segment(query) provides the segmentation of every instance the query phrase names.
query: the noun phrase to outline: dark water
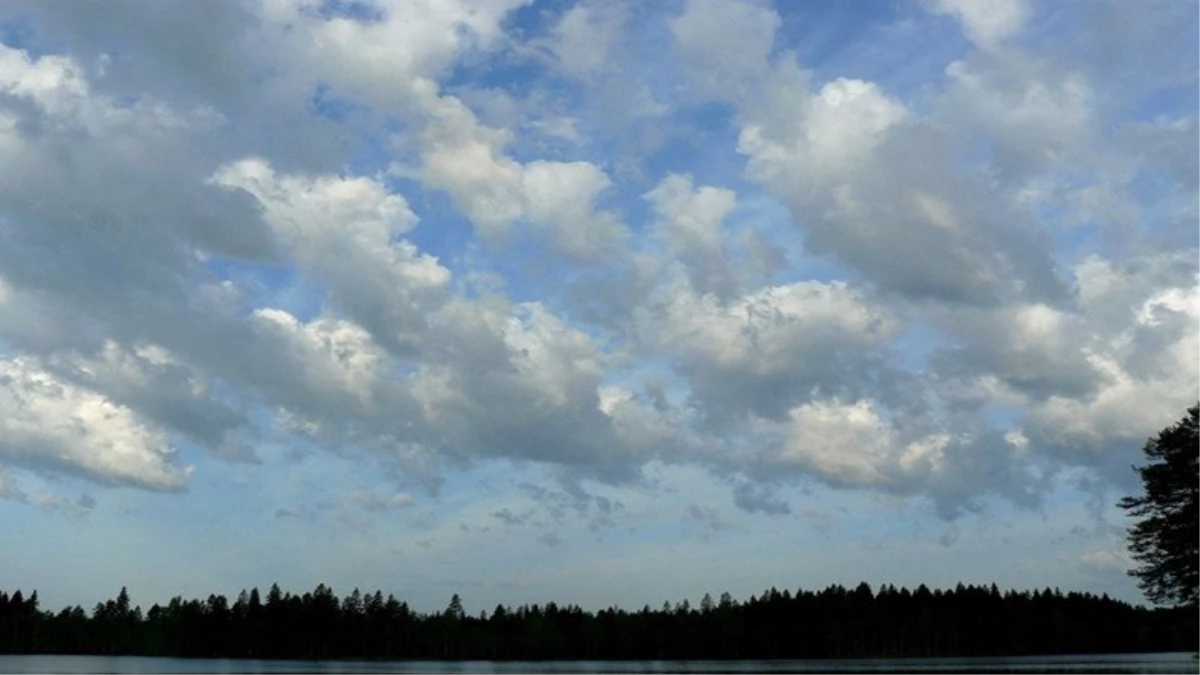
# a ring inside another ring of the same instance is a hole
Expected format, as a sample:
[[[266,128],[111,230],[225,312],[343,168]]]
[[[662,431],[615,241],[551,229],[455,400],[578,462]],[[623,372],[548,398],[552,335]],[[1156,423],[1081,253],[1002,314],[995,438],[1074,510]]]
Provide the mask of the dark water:
[[[0,656],[0,673],[167,673],[342,673],[347,674],[406,673],[1197,673],[1200,665],[1191,652],[1153,654],[941,659],[891,659],[740,661],[558,661],[554,662],[424,661],[388,662],[324,661],[287,661],[79,656]]]

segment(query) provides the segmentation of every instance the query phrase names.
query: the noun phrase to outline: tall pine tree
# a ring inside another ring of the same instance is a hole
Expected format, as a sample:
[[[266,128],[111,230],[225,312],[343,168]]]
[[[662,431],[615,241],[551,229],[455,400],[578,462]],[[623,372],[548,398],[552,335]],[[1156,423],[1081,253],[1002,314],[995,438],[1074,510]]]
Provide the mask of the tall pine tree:
[[[1129,549],[1140,565],[1130,572],[1148,598],[1154,602],[1195,608],[1198,603],[1198,589],[1200,558],[1200,489],[1198,421],[1199,405],[1191,407],[1179,423],[1165,429],[1145,444],[1144,452],[1151,463],[1136,469],[1143,483],[1144,495],[1124,497],[1118,504],[1138,520],[1130,530]]]

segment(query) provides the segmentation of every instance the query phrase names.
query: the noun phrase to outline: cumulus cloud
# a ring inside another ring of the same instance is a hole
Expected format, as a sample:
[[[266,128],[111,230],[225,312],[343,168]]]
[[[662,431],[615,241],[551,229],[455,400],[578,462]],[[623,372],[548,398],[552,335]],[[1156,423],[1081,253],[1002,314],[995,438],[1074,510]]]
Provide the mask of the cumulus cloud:
[[[502,37],[500,23],[507,14],[528,0],[506,0],[482,3],[468,0],[416,4],[400,1],[371,2],[366,17],[349,14],[323,14],[312,0],[284,0],[263,2],[259,12],[265,30],[275,43],[278,57],[292,59],[302,67],[297,72],[319,81],[334,82],[339,89],[376,103],[398,105],[410,96],[412,84],[436,78],[466,51],[487,48]]]
[[[747,86],[754,86],[754,81],[763,76],[780,22],[779,15],[764,3],[745,1],[713,0],[689,0],[681,13],[670,21],[671,33],[685,56],[696,93],[703,96],[724,98],[745,95]]]
[[[688,380],[693,398],[710,416],[723,417],[751,411],[767,417],[782,417],[793,400],[805,400],[816,391],[830,395],[861,390],[871,369],[873,356],[899,328],[899,321],[884,307],[874,303],[846,284],[809,281],[764,288],[724,302],[713,295],[701,295],[685,283],[675,284],[637,311],[639,338],[653,349],[666,354]]]
[[[193,79],[174,81],[169,46],[117,29],[114,19],[18,2],[45,34],[38,49],[0,46],[0,476],[0,495],[41,506],[19,479],[25,471],[159,491],[184,490],[192,474],[173,448],[202,448],[204,460],[262,461],[261,439],[303,442],[375,468],[396,490],[347,490],[338,508],[353,523],[407,506],[413,480],[433,489],[445,473],[481,463],[543,467],[563,483],[566,503],[590,504],[586,481],[642,486],[647,465],[698,466],[718,476],[743,511],[786,515],[785,487],[808,483],[932,499],[942,516],[954,518],[989,494],[1033,506],[1065,467],[1082,467],[1118,484],[1136,446],[1194,400],[1198,372],[1195,111],[1143,112],[1196,74],[1157,60],[1155,77],[1134,85],[1129,63],[1110,80],[1084,56],[1104,51],[1079,37],[1047,46],[1026,3],[938,0],[918,22],[958,21],[970,44],[966,54],[938,55],[919,87],[880,68],[800,61],[780,5],[744,0],[689,0],[667,17],[637,5],[584,2],[547,13],[521,11],[524,1],[369,2],[349,9],[300,0],[275,0],[214,12],[178,45],[177,66]],[[515,261],[529,244],[555,255],[556,278],[538,277]],[[137,3],[113,11],[142,27],[160,11]],[[695,503],[686,515],[710,530],[725,521]],[[1130,16],[1134,42],[1165,26]],[[288,506],[280,517],[315,518],[318,506]],[[1106,4],[1094,21],[1116,22],[1123,11]],[[238,63],[245,77],[216,71],[221,61]],[[490,508],[510,525],[526,516]]]
[[[403,348],[422,319],[421,312],[442,290],[451,276],[433,257],[419,253],[412,244],[395,238],[416,227],[416,219],[402,196],[388,193],[378,182],[364,178],[306,178],[290,176],[277,177],[268,164],[252,159],[221,167],[211,180],[219,186],[243,190],[254,196],[262,207],[264,221],[291,252],[296,263],[329,287],[333,301],[351,316],[375,329],[389,347]]]
[[[971,41],[983,48],[994,48],[1019,31],[1031,13],[1029,8],[1024,0],[998,0],[994,2],[986,0],[937,0],[932,3],[936,12],[952,16],[961,23],[964,32]]]
[[[1095,459],[1112,464],[1111,446],[1116,443],[1135,444],[1147,437],[1146,426],[1158,429],[1176,420],[1179,411],[1194,403],[1196,384],[1200,379],[1200,289],[1196,275],[1174,287],[1142,288],[1138,303],[1125,307],[1128,323],[1092,326],[1093,346],[1085,353],[1104,377],[1101,385],[1079,397],[1066,392],[1053,396],[1031,409],[1031,419],[1040,439],[1052,447],[1085,449],[1091,452],[1110,451]],[[1145,282],[1134,277],[1129,270],[1091,258],[1083,263],[1083,294],[1088,300],[1084,311],[1103,312],[1111,299],[1098,293],[1095,284],[1109,285],[1118,297],[1122,289]]]
[[[945,450],[951,439],[945,434],[931,436],[904,443],[895,438],[895,434],[867,400],[845,405],[835,400],[802,405],[790,411],[790,424],[787,441],[779,458],[780,463],[801,465],[837,484],[853,486],[885,484],[893,478],[889,475],[923,471],[936,473],[941,468]]]
[[[832,255],[856,269],[887,292],[912,298],[978,304],[1031,296],[1057,301],[1067,292],[1048,255],[1045,235],[977,175],[965,174],[958,165],[957,140],[929,123],[907,122],[905,108],[867,81],[836,80],[811,93],[805,78],[794,74],[778,86],[783,90],[794,89],[792,96],[749,112],[739,137],[738,150],[748,157],[746,172],[788,204],[798,222],[803,222],[811,252]],[[922,171],[909,170],[914,160],[922,165]]]
[[[91,355],[73,354],[56,356],[47,364],[58,376],[103,393],[112,401],[135,410],[164,428],[176,430],[184,437],[226,459],[255,462],[255,452],[243,436],[247,433],[253,435],[248,418],[228,404],[211,396],[212,377],[180,361],[173,355],[158,345],[140,345],[132,349],[124,348],[109,340],[98,353]]]
[[[129,485],[155,490],[169,491],[183,488],[192,467],[177,464],[172,458],[173,452],[162,430],[148,425],[134,410],[111,401],[101,394],[62,381],[32,361],[18,358],[0,361],[0,405],[3,435],[0,450],[7,459],[21,466],[40,471],[65,471],[110,484]]]
[[[702,294],[710,292],[726,297],[740,282],[730,264],[723,222],[736,206],[736,195],[732,190],[710,186],[694,188],[692,176],[672,174],[644,196],[653,204],[660,219],[658,226],[671,257],[687,267],[691,284]]]
[[[551,54],[556,65],[568,74],[577,77],[588,77],[604,71],[611,62],[613,51],[620,39],[625,18],[623,9],[618,3],[596,4],[578,4],[566,10],[545,38],[533,41],[535,46],[544,49]]]
[[[509,137],[506,131],[482,126],[472,112],[456,98],[428,94],[423,98],[430,119],[422,138],[421,179],[432,186],[447,191],[484,237],[496,240],[503,238],[514,221],[523,220],[545,233],[559,250],[576,259],[585,261],[608,258],[621,252],[627,234],[624,226],[613,213],[598,208],[597,201],[612,182],[598,167],[586,161],[565,162],[536,160],[522,164],[503,153]]]

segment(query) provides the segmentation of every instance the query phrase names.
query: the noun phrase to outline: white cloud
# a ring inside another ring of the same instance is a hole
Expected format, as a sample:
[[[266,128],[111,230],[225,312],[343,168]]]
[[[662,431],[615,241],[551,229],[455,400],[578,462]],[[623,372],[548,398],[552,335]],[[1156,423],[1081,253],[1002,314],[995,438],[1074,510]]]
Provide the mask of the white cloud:
[[[539,303],[485,305],[458,300],[448,305],[435,321],[435,343],[445,356],[421,368],[413,379],[412,389],[451,457],[493,456],[525,459],[592,470],[626,473],[637,468],[637,462],[630,462],[624,447],[613,440],[611,420],[601,411],[597,390],[604,376],[605,359],[589,336],[568,326]]]
[[[904,120],[906,112],[903,106],[887,97],[874,83],[858,80],[838,79],[823,86],[816,96],[809,99],[803,109],[791,111],[792,119],[784,125],[751,122],[742,129],[739,139],[739,150],[750,158],[747,171],[761,181],[778,177],[784,180],[802,180],[824,186],[869,159],[871,151],[890,128]]]
[[[900,324],[896,317],[846,284],[809,281],[770,287],[724,301],[711,294],[700,295],[682,281],[661,290],[635,312],[638,339],[654,352],[664,354],[688,383],[693,399],[711,419],[741,419],[747,410],[768,417],[781,417],[795,401],[803,401],[818,391],[829,394],[860,391],[875,369],[873,354],[895,335]]]
[[[529,0],[435,0],[424,2],[393,0],[371,3],[379,16],[375,20],[346,16],[320,17],[312,0],[269,0],[261,5],[261,13],[267,34],[277,41],[278,55],[300,67],[292,73],[303,73],[312,80],[330,82],[356,96],[387,105],[405,101],[411,96],[413,83],[435,79],[465,51],[488,48],[501,38],[500,23],[508,13]]]
[[[263,209],[263,219],[292,254],[297,264],[331,289],[334,303],[373,330],[386,346],[400,348],[410,344],[424,319],[423,312],[441,299],[451,274],[434,257],[418,252],[414,245],[398,237],[416,227],[416,218],[401,195],[389,193],[380,182],[366,178],[277,176],[267,163],[253,158],[221,167],[210,180],[216,185],[244,190],[255,197]]]
[[[525,165],[522,177],[522,192],[524,196],[526,216],[536,225],[551,229],[552,239],[562,251],[580,259],[600,258],[609,256],[619,251],[627,236],[625,228],[612,213],[596,210],[596,199],[612,184],[606,175],[592,164],[585,162],[552,162],[540,160]]]
[[[299,377],[311,391],[319,392],[332,403],[348,398],[356,400],[364,411],[372,411],[375,405],[375,389],[379,379],[386,375],[386,356],[363,328],[345,321],[323,318],[304,324],[285,311],[270,308],[254,310],[253,318],[257,329],[269,335],[268,340],[287,353],[287,359],[302,369]]]
[[[1059,301],[1067,292],[1045,250],[1044,234],[982,174],[963,170],[963,137],[957,131],[913,116],[905,107],[870,81],[835,79],[811,93],[808,76],[787,60],[779,61],[762,96],[742,105],[738,150],[747,157],[746,174],[786,204],[807,235],[806,246],[812,254],[833,254],[890,294],[922,300],[978,304],[1023,297]]]
[[[748,93],[748,88],[755,86],[756,80],[766,76],[775,35],[780,25],[779,15],[761,3],[745,0],[688,0],[682,13],[671,20],[670,28],[678,49],[687,61],[694,90],[702,96],[725,99],[735,99]]]
[[[1084,551],[1080,556],[1080,563],[1087,568],[1103,573],[1124,573],[1134,568],[1136,564],[1125,550],[1101,550]]]
[[[147,424],[135,411],[112,402],[100,394],[60,380],[34,362],[26,359],[4,359],[0,364],[0,452],[10,461],[35,470],[65,471],[88,477],[103,483],[129,485],[155,490],[174,490],[183,488],[192,468],[171,462],[172,449],[164,432]]]
[[[96,353],[86,355],[78,352],[56,355],[48,360],[47,367],[59,377],[102,394],[115,404],[128,407],[155,424],[175,431],[221,458],[240,461],[254,461],[255,454],[242,437],[242,432],[250,431],[249,421],[244,414],[212,396],[212,377],[179,359],[160,345],[142,344],[128,349],[108,339]]]
[[[841,283],[801,282],[764,289],[723,306],[710,296],[697,296],[684,286],[665,303],[665,323],[659,323],[654,315],[646,316],[648,336],[664,345],[674,345],[681,355],[701,354],[704,362],[720,366],[733,366],[740,370],[771,372],[790,367],[806,345],[821,344],[831,338],[839,343],[875,344],[890,336],[896,325],[883,308],[870,305],[858,292]]]
[[[941,103],[944,117],[967,128],[986,128],[994,166],[1004,173],[1005,178],[1026,180],[1056,163],[1069,158],[1077,160],[1089,133],[1093,119],[1094,95],[1087,81],[1077,72],[1061,71],[1045,61],[1017,52],[992,55],[975,55],[947,66],[948,88]]]
[[[602,3],[586,4],[580,3],[565,11],[546,39],[534,43],[550,51],[561,69],[572,76],[583,78],[595,75],[607,69],[611,65],[612,52],[619,39],[625,18],[623,9],[618,3]]]
[[[1007,386],[1034,398],[1044,398],[1052,394],[1085,395],[1103,382],[1104,374],[1093,364],[1094,346],[1088,342],[1090,333],[1084,317],[1040,303],[1020,303],[999,308],[965,309],[945,313],[942,320],[950,333],[958,338],[961,346],[941,351],[943,375],[959,371],[988,373]]]
[[[660,220],[658,227],[670,256],[686,265],[692,285],[702,293],[713,292],[723,296],[734,290],[738,283],[735,272],[730,266],[724,222],[737,205],[736,194],[731,190],[709,186],[693,187],[693,178],[689,175],[670,174],[645,196],[653,205]]]
[[[1187,110],[1146,118],[1140,98],[1123,113],[1103,69],[1022,37],[1033,12],[1021,2],[940,2],[933,10],[954,16],[979,49],[910,72],[805,49],[815,62],[798,63],[778,11],[757,1],[693,0],[667,18],[638,5],[583,2],[560,13],[530,12],[506,35],[516,2],[437,1],[364,3],[358,18],[306,1],[275,1],[214,12],[214,23],[166,49],[117,24],[153,25],[151,4],[113,13],[28,9],[53,38],[26,51],[0,47],[0,331],[10,391],[39,402],[11,416],[38,450],[5,450],[5,461],[157,489],[180,488],[187,478],[165,449],[173,441],[201,446],[220,457],[248,459],[257,433],[300,436],[404,481],[494,458],[544,465],[570,479],[634,480],[649,461],[699,465],[720,475],[741,507],[783,513],[782,484],[808,477],[843,486],[933,497],[950,516],[986,489],[1028,505],[1057,464],[1125,468],[1119,449],[1172,420],[1195,393],[1197,344],[1194,234],[1197,125]],[[548,242],[566,278],[549,280],[513,267],[503,239]],[[457,222],[444,218],[440,192],[475,229],[462,257]],[[793,238],[772,230],[781,217],[751,204],[786,210],[801,232]],[[40,424],[53,414],[80,415],[85,433]],[[1186,67],[1147,80],[1193,84]],[[1138,18],[1104,5],[1104,22]],[[1012,419],[998,425],[989,415],[998,406]],[[1162,18],[1132,26],[1167,28]]]
[[[967,37],[978,46],[985,49],[996,48],[1008,38],[1019,32],[1031,13],[1029,8],[1024,0],[935,0],[933,4],[935,12],[952,16],[960,22]]]
[[[25,51],[0,46],[0,89],[7,94],[31,100],[55,117],[66,117],[76,112],[88,93],[88,86],[81,70],[70,58],[61,56],[48,56],[32,60]]]
[[[1196,383],[1200,381],[1200,287],[1194,278],[1191,285],[1157,290],[1142,303],[1136,323],[1114,334],[1109,332],[1103,345],[1091,357],[1092,363],[1106,375],[1105,382],[1089,395],[1079,397],[1055,396],[1031,411],[1033,419],[1043,437],[1066,445],[1100,450],[1113,441],[1135,442],[1174,421],[1187,407],[1195,402]]]
[[[423,133],[421,179],[429,185],[449,192],[458,207],[473,223],[484,237],[494,240],[502,239],[513,221],[526,219],[539,231],[544,232],[560,251],[578,260],[601,260],[620,253],[628,235],[624,225],[610,212],[597,209],[596,202],[611,183],[607,176],[593,164],[581,161],[565,162],[542,160],[520,163],[503,154],[509,137],[507,132],[482,126],[471,111],[457,99],[430,93],[425,99],[431,120]]]
[[[786,442],[779,459],[781,463],[798,465],[835,484],[850,486],[884,486],[911,473],[936,473],[940,470],[947,447],[951,440],[950,435],[938,434],[916,439],[906,443],[902,441],[869,401],[861,400],[848,404],[833,400],[803,404],[791,410]]]

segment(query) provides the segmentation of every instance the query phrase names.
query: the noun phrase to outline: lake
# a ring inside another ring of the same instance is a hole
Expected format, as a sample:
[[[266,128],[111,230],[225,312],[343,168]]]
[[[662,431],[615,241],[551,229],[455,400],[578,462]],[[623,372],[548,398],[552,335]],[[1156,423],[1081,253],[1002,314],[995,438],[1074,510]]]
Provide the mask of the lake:
[[[337,661],[293,661],[84,656],[0,655],[0,673],[161,673],[174,674],[197,673],[329,673],[352,674],[393,673],[926,673],[1198,673],[1198,662],[1190,652],[1172,653],[990,658],[800,660],[761,661],[555,661],[551,662],[429,661],[385,662]]]

